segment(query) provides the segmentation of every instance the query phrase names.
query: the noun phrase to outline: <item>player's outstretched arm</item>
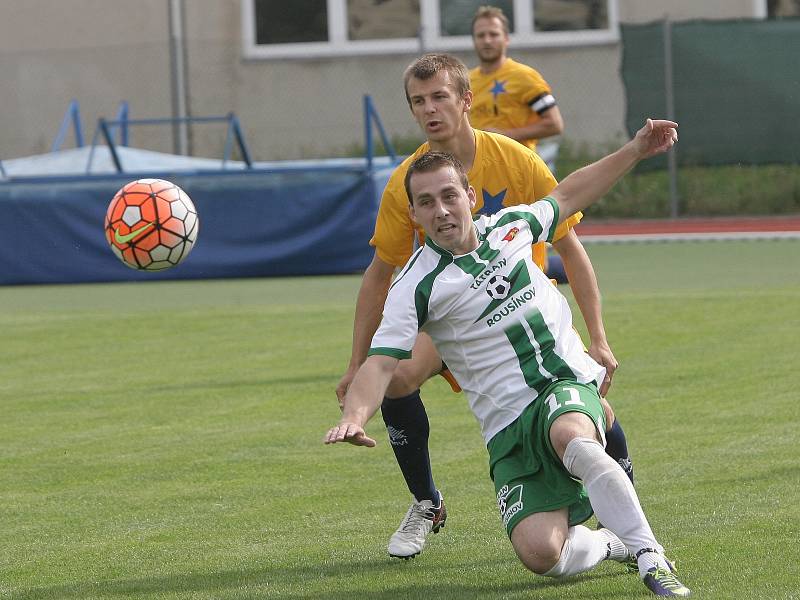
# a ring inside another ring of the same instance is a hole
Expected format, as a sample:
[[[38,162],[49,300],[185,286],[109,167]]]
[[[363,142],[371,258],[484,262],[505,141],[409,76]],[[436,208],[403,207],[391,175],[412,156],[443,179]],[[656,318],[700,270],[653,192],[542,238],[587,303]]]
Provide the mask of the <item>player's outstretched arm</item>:
[[[363,428],[381,405],[385,393],[399,360],[393,357],[381,355],[374,355],[367,358],[356,374],[351,383],[344,399],[343,412],[339,424],[330,429],[322,440],[326,444],[331,444],[343,442],[370,447],[374,447],[376,443],[374,439],[368,437]]]
[[[585,209],[608,192],[619,179],[641,160],[666,152],[677,142],[677,123],[665,120],[653,120],[648,118],[642,128],[636,133],[635,137],[615,152],[595,162],[572,173],[563,180],[550,194],[559,204],[559,222],[578,211]]]

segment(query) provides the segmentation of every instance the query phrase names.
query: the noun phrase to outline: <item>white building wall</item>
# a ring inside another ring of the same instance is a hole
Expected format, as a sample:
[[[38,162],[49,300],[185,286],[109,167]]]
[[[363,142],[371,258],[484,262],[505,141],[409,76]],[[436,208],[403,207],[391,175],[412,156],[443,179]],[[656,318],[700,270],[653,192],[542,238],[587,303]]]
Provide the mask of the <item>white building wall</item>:
[[[68,2],[0,0],[0,147],[0,160],[48,151],[71,98],[79,100],[86,138],[91,138],[97,117],[113,118],[122,99],[130,103],[130,118],[169,117],[172,113],[168,15],[168,0],[72,0]],[[234,111],[239,117],[254,160],[336,156],[363,143],[362,94],[371,94],[389,135],[418,136],[403,94],[401,75],[414,54],[303,59],[243,60],[240,2],[236,0],[185,0],[185,25],[189,114],[196,116],[223,115]],[[526,49],[512,47],[510,55],[539,69],[552,86],[566,122],[565,138],[575,144],[606,145],[624,136],[625,97],[620,75],[620,43],[568,48]],[[618,0],[621,22],[648,22],[668,15],[673,19],[754,17],[761,0]],[[225,139],[225,125],[202,124],[191,127],[190,145],[197,156],[221,156]],[[173,152],[172,130],[167,127],[142,126],[131,129],[132,146]],[[471,52],[455,53],[471,67],[475,62]],[[71,133],[65,146],[72,146]]]

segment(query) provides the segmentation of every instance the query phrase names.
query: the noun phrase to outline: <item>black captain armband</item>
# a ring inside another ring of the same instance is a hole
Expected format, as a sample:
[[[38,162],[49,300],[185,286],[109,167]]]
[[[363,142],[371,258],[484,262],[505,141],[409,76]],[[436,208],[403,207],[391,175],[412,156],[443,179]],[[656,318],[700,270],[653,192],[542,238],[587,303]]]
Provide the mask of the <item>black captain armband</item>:
[[[540,115],[556,105],[555,99],[550,92],[546,92],[539,95],[534,98],[528,103],[532,110]]]

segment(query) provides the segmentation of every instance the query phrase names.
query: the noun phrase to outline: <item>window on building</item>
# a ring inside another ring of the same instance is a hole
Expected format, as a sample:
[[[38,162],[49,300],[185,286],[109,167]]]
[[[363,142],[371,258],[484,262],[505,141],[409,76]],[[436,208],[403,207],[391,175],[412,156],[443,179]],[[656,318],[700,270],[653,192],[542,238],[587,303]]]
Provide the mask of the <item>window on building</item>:
[[[327,8],[327,0],[296,0],[289,2],[282,0],[254,0],[255,32],[255,38],[256,44],[261,45],[328,41],[327,25],[328,21]]]
[[[601,30],[608,28],[608,8],[606,0],[534,0],[534,30],[538,32],[555,31]]]
[[[348,40],[370,40],[408,38],[415,38],[419,35],[420,23],[420,13],[419,0],[346,0],[348,31]]]
[[[291,0],[241,0],[244,55],[249,58],[310,58],[431,51],[464,51],[472,49],[471,32],[472,17],[479,6],[488,3],[500,7],[509,18],[512,43],[516,47],[571,46],[614,42],[618,40],[617,0]]]
[[[767,0],[767,17],[771,19],[790,17],[796,17],[800,16],[800,0]]]
[[[480,6],[490,4],[503,10],[511,25],[511,29],[513,33],[514,13],[514,0],[494,0],[490,2],[486,0],[440,0],[440,31],[442,36],[471,36],[471,27],[472,19],[476,11]]]

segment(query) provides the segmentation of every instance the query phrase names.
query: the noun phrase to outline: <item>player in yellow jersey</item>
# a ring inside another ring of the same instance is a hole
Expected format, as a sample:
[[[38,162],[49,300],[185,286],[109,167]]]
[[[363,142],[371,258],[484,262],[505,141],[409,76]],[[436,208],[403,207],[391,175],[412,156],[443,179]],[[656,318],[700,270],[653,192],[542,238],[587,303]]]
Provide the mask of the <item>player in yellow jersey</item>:
[[[352,378],[366,358],[372,338],[377,330],[395,269],[405,264],[423,234],[410,217],[404,178],[411,160],[430,149],[448,152],[456,156],[466,168],[478,195],[475,211],[491,214],[505,206],[529,203],[547,195],[556,185],[555,179],[537,154],[505,136],[472,129],[468,118],[472,97],[467,69],[457,58],[444,54],[427,54],[409,65],[404,77],[406,95],[413,115],[428,140],[392,174],[383,195],[371,244],[375,247],[374,257],[364,274],[356,305],[350,363],[336,390],[340,405]],[[418,337],[411,358],[401,362],[387,390],[382,412],[396,458],[414,499],[411,507],[389,543],[389,555],[407,559],[423,550],[427,533],[438,531],[447,517],[441,495],[433,481],[428,451],[429,424],[419,393],[420,386],[428,379],[447,370],[429,337],[423,334]],[[604,395],[618,364],[608,345],[601,316],[599,292],[595,275],[585,250],[571,228],[580,218],[579,214],[557,230],[553,245],[563,258],[575,299],[586,323],[590,338],[589,354],[607,369],[607,376],[600,390]],[[613,422],[613,413],[607,407],[607,423]],[[457,383],[449,377],[455,391],[459,391]]]
[[[500,133],[518,141],[532,149],[536,149],[538,140],[563,133],[564,126],[562,117],[550,87],[538,71],[507,56],[509,41],[508,21],[501,9],[490,6],[481,6],[473,17],[472,26],[473,43],[480,64],[470,71],[471,88],[474,96],[470,117],[471,126],[479,129]]]

